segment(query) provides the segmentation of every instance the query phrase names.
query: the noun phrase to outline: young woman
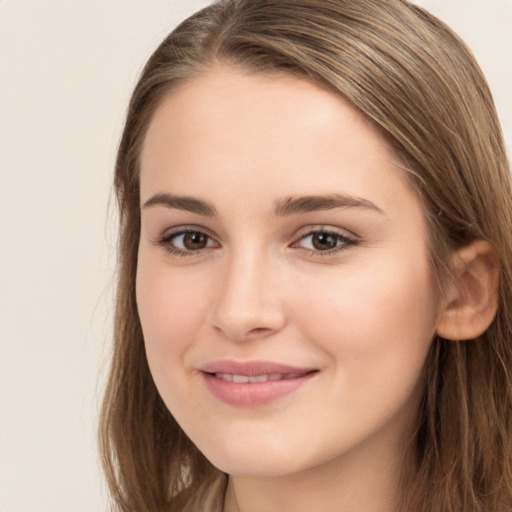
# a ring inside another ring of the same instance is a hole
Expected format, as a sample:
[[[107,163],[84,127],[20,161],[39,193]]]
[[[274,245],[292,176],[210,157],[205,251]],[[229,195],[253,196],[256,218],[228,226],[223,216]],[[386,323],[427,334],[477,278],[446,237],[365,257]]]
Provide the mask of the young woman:
[[[113,363],[102,416],[101,449],[116,511],[356,511],[503,512],[512,508],[512,334],[512,282],[511,189],[509,169],[493,101],[482,74],[467,48],[445,25],[421,9],[401,0],[223,0],[193,15],[168,36],[147,63],[132,98],[119,151],[115,179],[121,217],[119,282]]]

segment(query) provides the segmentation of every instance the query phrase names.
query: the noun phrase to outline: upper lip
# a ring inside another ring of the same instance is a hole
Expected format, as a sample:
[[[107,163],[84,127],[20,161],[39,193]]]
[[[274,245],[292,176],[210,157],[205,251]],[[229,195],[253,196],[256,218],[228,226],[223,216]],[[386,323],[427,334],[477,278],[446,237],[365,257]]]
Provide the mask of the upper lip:
[[[271,374],[305,374],[315,370],[315,368],[299,367],[268,361],[256,361],[240,362],[228,360],[221,360],[206,364],[200,368],[200,371],[213,374],[217,373],[250,376],[257,376]]]

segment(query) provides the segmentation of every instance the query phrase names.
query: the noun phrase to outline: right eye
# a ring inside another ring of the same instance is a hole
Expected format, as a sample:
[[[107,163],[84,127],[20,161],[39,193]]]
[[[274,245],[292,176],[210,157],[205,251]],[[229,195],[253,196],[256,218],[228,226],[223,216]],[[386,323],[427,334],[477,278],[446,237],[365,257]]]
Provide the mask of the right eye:
[[[202,231],[193,229],[182,229],[165,234],[157,243],[162,246],[171,254],[183,256],[188,256],[193,255],[205,249],[219,247],[219,244],[208,235]]]

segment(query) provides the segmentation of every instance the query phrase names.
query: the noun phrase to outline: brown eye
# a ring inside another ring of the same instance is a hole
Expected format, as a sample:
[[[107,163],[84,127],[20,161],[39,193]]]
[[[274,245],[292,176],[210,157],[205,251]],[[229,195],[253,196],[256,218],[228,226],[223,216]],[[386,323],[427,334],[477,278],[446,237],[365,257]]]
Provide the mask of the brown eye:
[[[319,251],[323,251],[330,250],[336,247],[338,243],[338,236],[328,233],[323,233],[314,233],[311,237],[311,244],[314,249]]]
[[[157,242],[160,246],[164,247],[167,252],[174,255],[189,256],[193,254],[199,254],[202,250],[219,247],[219,244],[207,234],[201,231],[193,230],[184,230],[164,235],[162,239]]]
[[[182,235],[183,239],[182,243],[185,249],[190,250],[198,250],[203,249],[207,247],[209,238],[206,234],[199,232],[188,232]]]
[[[312,231],[302,237],[291,246],[304,249],[312,254],[323,255],[335,254],[352,246],[357,244],[358,241],[342,233],[332,231],[316,230],[317,231]]]

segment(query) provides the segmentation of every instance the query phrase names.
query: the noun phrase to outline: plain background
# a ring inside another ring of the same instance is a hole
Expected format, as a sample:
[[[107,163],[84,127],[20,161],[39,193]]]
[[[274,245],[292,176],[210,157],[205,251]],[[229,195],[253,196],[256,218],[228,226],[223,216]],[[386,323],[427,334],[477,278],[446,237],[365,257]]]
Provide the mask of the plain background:
[[[0,0],[0,512],[103,512],[107,510],[106,492],[98,466],[95,442],[97,415],[110,346],[112,293],[116,235],[114,204],[111,195],[111,177],[116,148],[130,92],[145,60],[168,31],[182,18],[208,3],[203,0]],[[510,152],[512,145],[512,2],[508,0],[424,0],[418,2],[449,23],[470,45],[487,75],[498,106]]]

